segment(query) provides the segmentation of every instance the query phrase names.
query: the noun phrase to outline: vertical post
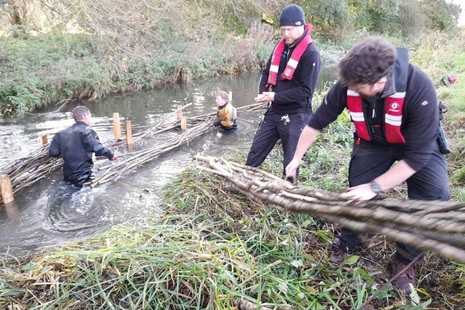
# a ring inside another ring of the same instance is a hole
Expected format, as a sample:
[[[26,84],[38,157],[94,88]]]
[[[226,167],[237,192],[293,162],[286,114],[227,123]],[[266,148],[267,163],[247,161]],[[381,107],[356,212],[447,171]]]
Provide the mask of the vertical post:
[[[42,135],[40,138],[40,145],[43,146],[47,144],[48,142],[48,140],[47,135]]]
[[[131,121],[126,121],[126,138],[128,147],[131,147],[133,144],[132,129],[131,125]]]
[[[19,213],[15,203],[14,198],[13,192],[9,176],[5,174],[4,175],[0,175],[0,188],[3,202],[5,206],[5,210],[8,218],[15,219],[19,218]]]
[[[118,141],[121,137],[121,131],[120,124],[119,113],[113,113],[113,130],[114,136]]]
[[[9,176],[5,174],[1,175],[0,176],[0,185],[1,193],[4,204],[10,203],[15,200],[14,199],[12,188]]]
[[[178,105],[177,108],[177,118],[178,120],[182,120],[183,116],[182,108],[184,108],[180,105]]]
[[[182,117],[181,122],[181,130],[184,131],[187,129],[187,119],[186,117]]]

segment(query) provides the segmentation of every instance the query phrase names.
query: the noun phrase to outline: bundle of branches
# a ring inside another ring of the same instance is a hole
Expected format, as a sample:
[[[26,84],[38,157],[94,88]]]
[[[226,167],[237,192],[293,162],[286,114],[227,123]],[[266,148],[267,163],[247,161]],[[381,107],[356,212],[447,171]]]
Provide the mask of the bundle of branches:
[[[273,204],[277,207],[290,212],[305,213],[345,227],[360,233],[382,234],[391,240],[411,244],[424,251],[431,250],[451,259],[465,263],[465,203],[460,203],[437,201],[432,201],[381,199],[366,201],[349,201],[338,194],[309,188],[301,185],[294,185],[289,182],[253,167],[249,167],[213,157],[196,156],[196,159],[209,166],[199,166],[199,168],[223,177],[233,184],[241,192],[252,199],[256,199]]]
[[[205,121],[187,130],[183,133],[172,138],[163,143],[150,148],[131,153],[129,157],[126,160],[117,162],[109,166],[102,168],[106,170],[96,178],[92,180],[92,187],[114,180],[116,180],[121,176],[130,172],[134,169],[143,165],[153,160],[161,154],[176,148],[184,144],[186,144],[193,139],[204,134],[210,130],[212,125],[211,120],[205,120]]]
[[[44,145],[35,151],[29,154],[28,157],[16,160],[0,169],[0,174],[9,176],[13,192],[14,193],[25,187],[29,186],[42,178],[62,165],[64,161],[60,158],[52,158],[48,156],[49,145]]]
[[[216,112],[188,118],[187,119],[188,129],[180,135],[170,139],[162,144],[157,145],[151,148],[138,151],[131,153],[129,158],[124,161],[102,168],[106,170],[103,174],[99,176],[92,181],[92,186],[96,186],[117,179],[123,175],[142,165],[151,161],[156,157],[163,153],[167,152],[189,142],[195,138],[205,134],[212,126],[213,120],[216,116]],[[147,131],[137,136],[136,140],[142,138],[147,138],[160,133],[179,128],[180,124],[179,120],[169,121],[170,117],[167,117]],[[235,110],[249,111],[253,111],[257,109],[262,109],[267,104],[259,103],[239,107]],[[179,111],[190,105],[190,104],[177,109],[172,115],[173,116]]]
[[[134,135],[137,139],[144,138],[174,129],[179,128],[180,124],[178,120],[172,121],[168,121],[173,118],[169,116],[175,116],[179,111],[181,111],[192,104],[189,104],[181,107],[163,119],[157,124],[145,132],[138,134]],[[211,113],[205,114],[188,118],[186,120],[188,126],[195,126],[204,121],[211,120],[216,116],[216,111]],[[237,111],[254,111],[259,109],[263,109],[266,105],[265,103],[256,103],[236,108]]]

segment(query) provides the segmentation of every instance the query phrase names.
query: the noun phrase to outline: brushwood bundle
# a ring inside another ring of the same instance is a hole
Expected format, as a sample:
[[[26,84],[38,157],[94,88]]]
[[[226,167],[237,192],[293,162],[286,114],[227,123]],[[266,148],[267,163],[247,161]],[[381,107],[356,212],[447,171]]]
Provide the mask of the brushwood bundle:
[[[381,234],[394,241],[412,244],[425,251],[431,250],[453,260],[465,263],[465,203],[458,203],[443,201],[429,201],[393,199],[377,199],[366,201],[350,201],[335,193],[314,189],[301,185],[294,185],[289,182],[254,167],[246,166],[215,157],[195,156],[200,163],[199,168],[227,179],[238,190],[250,198],[272,204],[283,210],[298,213],[305,213],[345,227],[360,233]]]

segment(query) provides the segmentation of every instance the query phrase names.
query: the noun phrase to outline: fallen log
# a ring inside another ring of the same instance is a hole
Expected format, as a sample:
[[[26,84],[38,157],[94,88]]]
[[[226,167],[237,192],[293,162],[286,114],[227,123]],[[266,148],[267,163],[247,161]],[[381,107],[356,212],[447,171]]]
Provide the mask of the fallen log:
[[[360,233],[382,234],[391,240],[415,245],[419,249],[426,251],[431,250],[451,259],[465,263],[465,203],[460,203],[440,201],[425,201],[401,199],[378,199],[367,201],[349,201],[338,194],[325,191],[312,189],[301,185],[294,185],[282,179],[253,167],[245,166],[214,157],[197,156],[194,158],[205,165],[199,165],[199,169],[224,177],[230,182],[241,192],[252,199],[270,203],[282,210],[299,213],[305,213],[339,225]]]

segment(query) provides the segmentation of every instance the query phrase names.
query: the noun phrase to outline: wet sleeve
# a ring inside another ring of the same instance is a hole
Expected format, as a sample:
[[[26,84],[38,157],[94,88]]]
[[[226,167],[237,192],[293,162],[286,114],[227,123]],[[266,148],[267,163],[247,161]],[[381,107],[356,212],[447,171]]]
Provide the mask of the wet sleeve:
[[[60,150],[59,135],[57,132],[53,138],[51,144],[50,142],[49,151],[49,156],[54,157],[58,157],[61,155]]]
[[[101,143],[97,134],[93,129],[89,129],[84,132],[83,141],[83,142],[85,149],[89,152],[94,152],[96,156],[104,156],[110,159],[114,156],[114,152],[108,148],[104,147],[102,143]]]
[[[271,57],[270,57],[267,62],[264,68],[263,68],[259,84],[258,94],[260,94],[264,92],[269,90],[266,86],[266,85],[268,81],[269,70],[271,62]]]

